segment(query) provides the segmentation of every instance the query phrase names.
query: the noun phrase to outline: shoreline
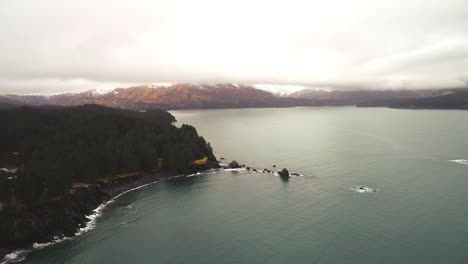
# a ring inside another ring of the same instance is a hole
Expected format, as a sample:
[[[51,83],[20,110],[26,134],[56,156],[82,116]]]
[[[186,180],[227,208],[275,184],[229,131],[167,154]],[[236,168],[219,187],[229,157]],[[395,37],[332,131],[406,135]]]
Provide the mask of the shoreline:
[[[0,264],[13,263],[23,261],[30,252],[44,248],[67,240],[71,240],[95,228],[97,223],[97,219],[102,215],[102,211],[116,199],[125,194],[159,182],[161,180],[169,180],[175,178],[196,176],[204,173],[215,172],[220,170],[227,171],[250,171],[261,173],[266,173],[263,171],[248,167],[231,168],[226,166],[212,167],[205,170],[195,171],[190,174],[185,174],[175,175],[171,173],[163,171],[150,173],[141,173],[128,177],[114,177],[111,182],[100,182],[94,185],[88,186],[81,186],[77,188],[68,195],[78,199],[82,196],[80,191],[85,190],[92,192],[97,190],[100,193],[95,201],[95,206],[87,209],[86,213],[81,215],[81,219],[71,227],[61,228],[57,228],[61,230],[67,229],[73,232],[58,234],[49,234],[40,238],[13,244],[13,246],[3,247],[0,246]],[[85,192],[85,195],[89,195],[89,192]]]
[[[81,215],[80,220],[72,222],[72,226],[60,226],[55,228],[51,233],[39,238],[17,242],[13,242],[11,246],[0,246],[0,264],[16,262],[23,260],[27,254],[34,250],[40,249],[63,241],[72,239],[85,233],[93,229],[96,223],[96,219],[101,215],[101,211],[114,201],[117,198],[124,194],[158,182],[164,179],[168,179],[175,176],[167,172],[155,172],[153,173],[142,173],[137,176],[124,178],[115,178],[109,183],[105,183],[101,182],[88,187],[79,187],[64,196],[68,196],[66,200],[73,199],[80,199],[84,191],[85,195],[99,193],[96,195],[90,195],[95,199],[90,202],[98,205],[91,208],[75,208],[80,212],[73,212]],[[56,234],[57,231],[64,231],[65,229],[69,234]]]

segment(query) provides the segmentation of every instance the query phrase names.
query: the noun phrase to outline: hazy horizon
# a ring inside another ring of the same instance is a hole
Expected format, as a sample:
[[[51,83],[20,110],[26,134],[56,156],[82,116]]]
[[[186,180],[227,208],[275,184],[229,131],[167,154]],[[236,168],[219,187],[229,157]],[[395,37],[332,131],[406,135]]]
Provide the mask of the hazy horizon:
[[[127,87],[140,84],[159,82],[209,83],[228,82],[251,84],[259,83],[293,85],[331,89],[407,89],[464,87],[468,80],[468,17],[464,14],[468,7],[468,1],[456,0],[449,3],[434,0],[388,1],[355,0],[351,1],[249,1],[221,2],[212,0],[192,1],[91,1],[87,0],[62,2],[57,0],[34,1],[20,0],[7,0],[0,3],[0,29],[4,35],[0,47],[0,94],[54,94],[108,88]]]

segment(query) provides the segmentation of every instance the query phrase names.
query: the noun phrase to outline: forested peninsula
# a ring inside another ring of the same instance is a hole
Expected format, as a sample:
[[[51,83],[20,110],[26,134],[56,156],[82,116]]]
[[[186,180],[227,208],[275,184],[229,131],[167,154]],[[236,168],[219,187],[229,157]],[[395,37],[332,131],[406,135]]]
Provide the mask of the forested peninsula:
[[[174,126],[175,118],[168,112],[161,110],[149,110],[145,112],[109,108],[95,105],[84,105],[75,107],[24,107],[0,109],[0,192],[0,259],[13,248],[22,247],[38,242],[45,242],[59,236],[72,236],[87,220],[85,216],[91,213],[97,206],[117,193],[164,176],[193,173],[219,166],[210,145],[190,125]]]

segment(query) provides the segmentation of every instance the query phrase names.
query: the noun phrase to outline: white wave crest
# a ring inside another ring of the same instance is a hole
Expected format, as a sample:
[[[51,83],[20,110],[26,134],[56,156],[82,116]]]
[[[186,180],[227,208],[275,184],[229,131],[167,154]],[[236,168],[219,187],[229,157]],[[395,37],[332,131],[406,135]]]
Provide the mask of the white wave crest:
[[[246,171],[246,168],[227,168],[225,169],[223,170],[225,171]]]
[[[0,264],[4,264],[13,263],[19,262],[25,260],[26,257],[31,250],[20,249],[22,250],[17,250],[12,252],[8,254],[1,260]]]
[[[185,175],[184,174],[180,174],[182,175],[171,176],[167,178],[169,180],[175,178],[185,177]]]
[[[74,236],[79,236],[95,228],[97,220],[102,214],[102,211],[110,204],[114,202],[118,198],[125,194],[150,185],[157,183],[159,181],[155,181],[128,190],[117,195],[108,201],[103,203],[96,208],[91,215],[85,216],[88,220],[84,227],[78,229]],[[12,252],[8,254],[1,260],[0,264],[16,263],[25,260],[27,255],[33,250],[20,249]],[[32,248],[36,250],[42,249],[49,246],[68,240],[73,239],[70,237],[60,237],[56,236],[53,240],[48,242],[42,243],[33,243]],[[185,176],[181,175],[179,176],[173,176],[176,177]]]
[[[94,209],[92,214],[85,217],[89,220],[88,221],[85,226],[79,229],[75,234],[75,236],[78,236],[83,234],[95,228],[97,220],[102,214],[102,211],[110,204],[114,202],[118,198],[127,193],[140,189],[149,185],[151,185],[156,183],[159,181],[155,181],[150,183],[139,186],[121,193],[114,197],[108,201],[103,203],[100,205],[95,209]]]
[[[448,160],[451,162],[460,164],[464,165],[468,165],[468,160],[464,159],[456,159],[452,160]]]
[[[184,176],[187,177],[191,177],[198,176],[202,174],[201,172],[199,172],[192,174]]]
[[[56,236],[52,241],[44,243],[34,243],[33,246],[34,249],[41,249],[52,245],[58,243],[62,242],[66,240],[70,240],[72,238],[68,237],[61,237]]]
[[[88,220],[84,227],[78,229],[78,230],[75,234],[75,236],[79,236],[95,228],[97,220],[102,214],[102,210],[110,204],[114,202],[114,200],[112,199],[100,205],[95,209],[92,211],[95,212],[90,215],[85,216]]]

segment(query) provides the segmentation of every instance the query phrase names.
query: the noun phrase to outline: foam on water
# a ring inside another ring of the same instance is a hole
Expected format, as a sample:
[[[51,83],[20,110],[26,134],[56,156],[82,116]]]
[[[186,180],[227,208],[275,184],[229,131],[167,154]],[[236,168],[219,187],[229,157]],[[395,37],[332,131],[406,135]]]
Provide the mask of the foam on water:
[[[184,174],[180,174],[182,175],[171,176],[167,178],[169,180],[175,178],[185,177],[185,175]]]
[[[12,252],[8,254],[1,260],[0,264],[4,264],[11,263],[19,262],[25,260],[25,259],[27,255],[31,250],[30,250],[20,249],[22,250],[17,250]]]
[[[203,174],[199,172],[196,173],[184,176],[187,177],[192,177],[197,176]]]
[[[84,227],[78,229],[74,236],[79,236],[95,228],[98,218],[102,215],[102,211],[110,204],[115,202],[115,200],[125,194],[156,183],[159,181],[155,181],[150,183],[139,186],[121,193],[117,195],[108,201],[103,203],[93,210],[93,213],[85,217],[89,220]],[[22,249],[10,253],[5,256],[0,264],[4,264],[18,262],[23,261],[26,257],[32,250]],[[33,249],[38,250],[64,241],[74,239],[71,237],[60,237],[56,236],[53,240],[48,242],[42,243],[34,243],[32,246]]]
[[[227,169],[223,169],[226,171],[246,171],[246,168],[225,168]]]
[[[54,244],[62,242],[66,240],[70,240],[72,238],[68,237],[61,237],[56,236],[52,241],[44,243],[34,243],[32,247],[35,249],[41,249]]]
[[[464,165],[468,165],[468,160],[464,159],[455,159],[453,160],[449,160],[449,162],[451,162],[460,164]]]
[[[109,205],[115,202],[115,200],[123,195],[150,185],[157,183],[159,181],[155,181],[150,183],[139,186],[128,190],[119,194],[107,201],[101,204],[95,209],[94,209],[92,214],[85,216],[88,220],[84,227],[79,228],[75,234],[75,236],[79,236],[84,234],[95,228],[97,223],[98,218],[102,216],[103,210]],[[37,242],[32,245],[32,249],[21,249],[10,253],[6,255],[0,264],[5,264],[19,262],[25,260],[27,255],[33,250],[39,250],[44,248],[64,241],[73,239],[74,237],[57,236],[53,238],[53,240],[48,242],[42,243],[37,243]],[[190,177],[197,176],[210,173],[215,173],[221,170],[235,172],[244,171],[248,170],[244,167],[240,168],[231,168],[211,169],[207,171],[203,172],[198,172],[193,174],[187,175],[179,175],[173,176],[166,178],[169,180],[175,178],[186,177]],[[278,176],[278,172],[274,171],[269,172],[275,176]],[[262,170],[257,170],[256,173],[269,173]],[[254,173],[253,168],[250,171]],[[301,173],[297,175],[303,176]],[[133,206],[129,205],[128,207],[130,208]]]
[[[357,185],[355,186],[353,186],[349,188],[350,190],[360,193],[377,193],[375,192],[380,191],[379,189],[375,189],[363,186]]]
[[[79,229],[75,234],[77,236],[81,235],[95,228],[97,220],[102,214],[102,212],[109,204],[114,203],[116,199],[127,193],[140,189],[149,185],[151,185],[156,183],[159,181],[155,181],[150,183],[139,186],[128,190],[119,194],[108,201],[103,203],[96,208],[97,209],[94,209],[92,214],[85,217],[89,220],[88,221],[85,226],[85,227]]]

